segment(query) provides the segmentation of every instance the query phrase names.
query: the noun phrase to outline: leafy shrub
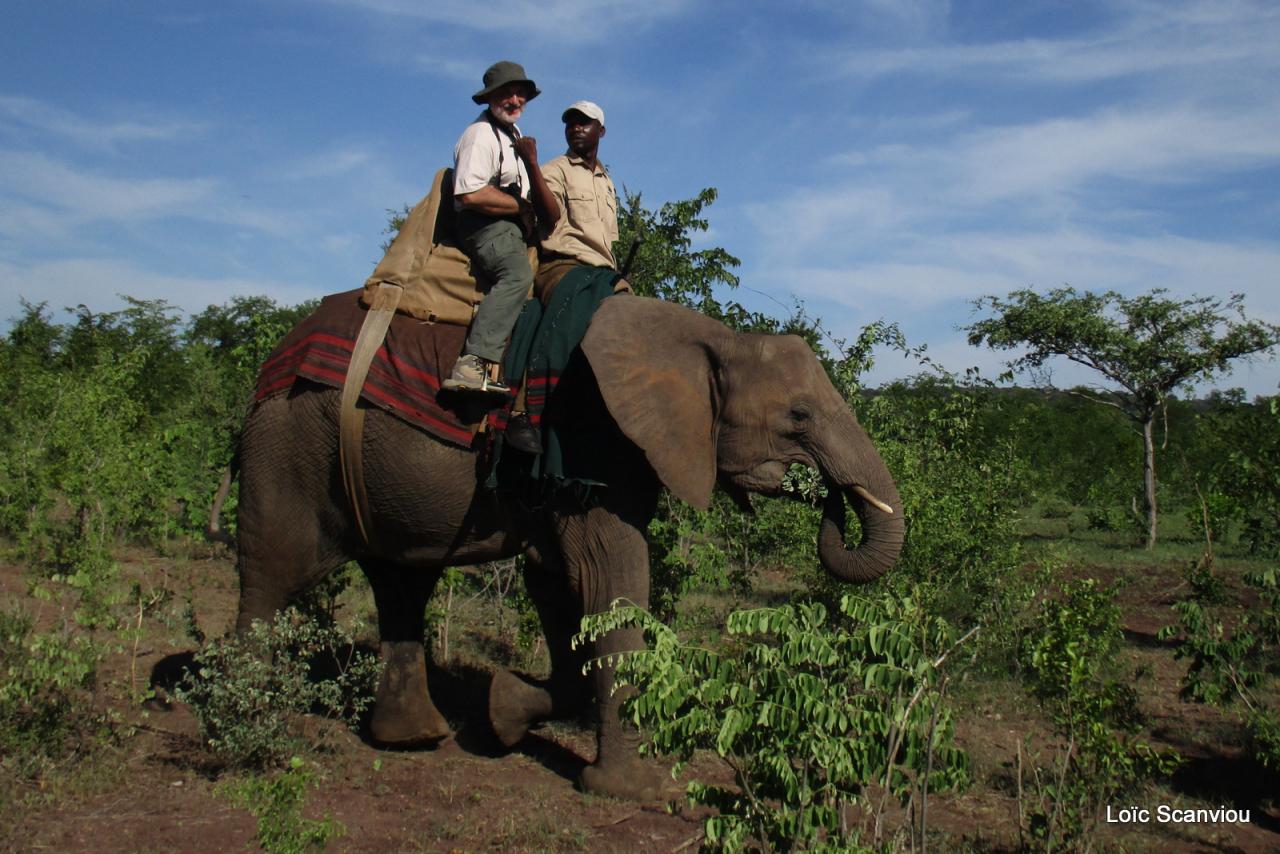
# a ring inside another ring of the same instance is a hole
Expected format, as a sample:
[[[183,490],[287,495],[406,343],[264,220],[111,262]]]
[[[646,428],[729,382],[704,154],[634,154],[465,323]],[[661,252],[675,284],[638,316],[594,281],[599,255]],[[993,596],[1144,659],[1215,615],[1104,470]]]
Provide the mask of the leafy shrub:
[[[300,757],[293,756],[286,769],[270,777],[253,778],[223,785],[221,791],[233,802],[248,809],[257,819],[257,839],[263,851],[273,854],[294,854],[314,848],[322,849],[334,838],[345,834],[345,827],[328,815],[322,820],[305,819],[301,814],[308,788],[314,787],[314,771],[307,767]]]
[[[735,774],[733,788],[692,781],[687,790],[689,801],[717,809],[705,826],[707,848],[738,851],[750,841],[776,850],[811,849],[848,850],[859,838],[849,819],[855,806],[878,815],[891,795],[904,804],[931,791],[956,787],[967,781],[967,757],[952,744],[952,713],[943,701],[946,679],[940,668],[953,639],[945,622],[926,616],[916,598],[848,596],[843,599],[839,616],[831,624],[821,602],[737,612],[728,616],[727,629],[736,651],[724,654],[682,644],[671,629],[636,607],[622,607],[584,619],[584,637],[592,639],[621,626],[643,627],[650,649],[620,655],[616,678],[639,689],[623,709],[647,734],[646,750],[677,756],[679,769],[699,749],[713,750]],[[871,803],[869,787],[882,787],[883,797]]]
[[[1218,494],[1234,505],[1227,518],[1240,521],[1240,537],[1252,553],[1271,557],[1280,556],[1280,397],[1259,398],[1250,405],[1237,400],[1221,406],[1198,419],[1201,443],[1194,451],[1196,476],[1207,479],[1209,495]]]
[[[1068,519],[1072,514],[1074,508],[1070,503],[1056,496],[1050,496],[1042,502],[1040,511],[1043,518],[1048,519]]]
[[[63,629],[36,634],[32,617],[18,606],[0,612],[0,753],[6,768],[21,779],[38,775],[47,760],[59,757],[91,740],[93,732],[103,721],[86,710],[102,650],[86,638],[72,635]]]
[[[1138,511],[1135,497],[1129,483],[1123,480],[1119,473],[1109,472],[1099,478],[1088,488],[1085,500],[1086,507],[1085,516],[1089,529],[1102,532],[1145,533],[1145,521]]]
[[[744,590],[749,584],[742,554],[745,549],[744,538],[751,526],[746,516],[718,493],[708,511],[698,511],[665,493],[648,528],[651,588],[650,601],[655,613],[669,621],[675,617],[676,603],[693,590],[723,590],[733,586]]]
[[[1235,526],[1244,519],[1245,509],[1236,498],[1215,491],[1200,496],[1198,501],[1188,506],[1184,514],[1187,525],[1190,530],[1199,532],[1213,542],[1226,542]]]
[[[303,618],[292,608],[278,615],[272,624],[257,621],[244,635],[210,643],[195,656],[196,671],[178,687],[177,698],[191,706],[203,739],[213,753],[228,763],[240,766],[264,766],[277,764],[306,745],[296,718],[312,711],[355,727],[361,714],[371,705],[381,667],[376,656],[358,650],[352,637],[340,626]],[[332,678],[321,678],[324,671],[332,671]]]
[[[1202,564],[1191,571],[1191,595],[1173,605],[1179,621],[1160,630],[1160,639],[1177,639],[1176,657],[1190,661],[1180,693],[1184,699],[1218,706],[1231,706],[1237,703],[1244,707],[1244,723],[1258,762],[1269,768],[1280,771],[1280,710],[1266,700],[1268,687],[1280,673],[1280,585],[1276,568],[1245,574],[1244,583],[1258,592],[1260,604],[1229,624],[1218,607],[1225,601],[1221,583]],[[1207,574],[1213,583],[1205,580]]]
[[[1017,534],[1021,507],[1027,497],[1028,471],[1012,438],[989,429],[987,420],[1000,403],[981,383],[959,383],[949,376],[940,380],[925,378],[888,387],[863,406],[863,420],[897,481],[908,526],[899,562],[882,582],[898,590],[916,589],[925,610],[963,628],[980,624],[986,627],[981,637],[984,650],[997,650],[1009,644],[1002,634],[1014,624],[1013,615],[1026,608],[1027,591],[1014,580],[1021,561],[1021,545]]]
[[[1044,773],[1035,768],[1031,790],[1034,800],[1019,822],[1046,851],[1086,835],[1097,823],[1104,805],[1117,802],[1154,776],[1171,773],[1180,760],[1175,754],[1156,751],[1138,738],[1137,696],[1130,686],[1113,677],[1113,661],[1121,639],[1120,613],[1112,594],[1091,578],[1068,584],[1060,598],[1043,602],[1037,630],[1025,638],[1022,650],[1025,686],[1051,716],[1057,733],[1067,743]]]
[[[127,299],[124,310],[94,314],[81,306],[70,323],[53,323],[43,305],[24,304],[24,313],[0,342],[0,388],[7,406],[0,410],[0,534],[13,538],[26,558],[61,574],[76,572],[80,563],[99,563],[121,537],[157,544],[180,535],[199,535],[219,472],[229,459],[259,364],[279,339],[311,306],[283,309],[264,298],[236,299],[229,307],[210,307],[183,330],[174,309],[163,302]]]

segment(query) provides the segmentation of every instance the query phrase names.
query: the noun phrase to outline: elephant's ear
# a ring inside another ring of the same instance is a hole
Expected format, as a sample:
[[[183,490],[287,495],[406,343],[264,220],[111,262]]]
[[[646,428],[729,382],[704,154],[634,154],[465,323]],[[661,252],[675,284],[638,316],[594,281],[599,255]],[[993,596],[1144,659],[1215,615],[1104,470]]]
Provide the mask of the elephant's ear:
[[[717,342],[733,334],[721,324],[691,310],[659,300],[619,294],[601,302],[581,346],[590,363],[609,412],[624,434],[642,450],[658,477],[678,498],[699,509],[708,508],[716,477],[713,355]]]

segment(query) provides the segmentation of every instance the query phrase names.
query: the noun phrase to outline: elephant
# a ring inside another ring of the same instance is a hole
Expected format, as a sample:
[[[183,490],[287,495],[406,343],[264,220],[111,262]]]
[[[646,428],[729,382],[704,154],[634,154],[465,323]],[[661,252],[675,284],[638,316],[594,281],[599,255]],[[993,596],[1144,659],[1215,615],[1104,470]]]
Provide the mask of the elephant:
[[[828,487],[817,539],[820,562],[835,578],[856,582],[874,580],[894,565],[905,536],[900,496],[889,470],[808,345],[798,336],[739,333],[693,310],[661,300],[621,293],[602,302],[550,404],[573,415],[579,430],[607,452],[603,482],[587,499],[573,490],[558,490],[537,507],[484,487],[481,455],[441,442],[378,408],[367,409],[363,447],[365,480],[375,536],[365,543],[344,492],[339,461],[339,390],[300,382],[289,394],[260,400],[246,417],[237,453],[241,486],[238,511],[239,631],[273,614],[346,561],[356,560],[368,578],[376,605],[383,667],[370,727],[375,742],[401,747],[439,740],[451,731],[429,695],[423,641],[425,606],[444,568],[524,554],[526,584],[541,618],[552,663],[550,679],[536,684],[500,671],[489,689],[490,723],[503,744],[513,746],[539,721],[592,709],[598,754],[582,771],[578,784],[586,791],[643,799],[657,796],[660,775],[636,753],[637,736],[618,717],[625,692],[613,691],[614,670],[606,665],[583,671],[586,652],[570,648],[582,616],[607,610],[618,598],[648,607],[649,567],[645,534],[663,488],[695,508],[706,509],[716,484],[747,509],[751,494],[778,494],[791,463],[817,468]],[[639,630],[625,629],[606,634],[589,652],[599,660],[643,644]],[[861,520],[862,541],[849,548],[844,533],[846,499]]]

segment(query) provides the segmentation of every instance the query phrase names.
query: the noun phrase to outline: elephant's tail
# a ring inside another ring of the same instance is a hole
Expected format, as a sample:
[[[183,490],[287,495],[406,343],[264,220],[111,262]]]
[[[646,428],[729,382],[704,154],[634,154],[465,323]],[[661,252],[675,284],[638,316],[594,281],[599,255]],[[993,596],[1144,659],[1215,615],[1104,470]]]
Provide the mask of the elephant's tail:
[[[224,472],[222,479],[210,510],[209,519],[204,531],[206,538],[212,542],[221,542],[232,548],[236,545],[234,536],[221,528],[220,519],[221,510],[239,470],[239,456],[238,451],[232,458]]]

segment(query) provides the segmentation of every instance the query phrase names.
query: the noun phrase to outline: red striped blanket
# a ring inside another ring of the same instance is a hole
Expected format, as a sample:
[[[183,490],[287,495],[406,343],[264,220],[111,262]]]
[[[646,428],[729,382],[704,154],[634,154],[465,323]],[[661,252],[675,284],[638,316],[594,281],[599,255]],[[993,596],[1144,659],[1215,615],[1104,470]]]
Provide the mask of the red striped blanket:
[[[440,439],[462,447],[471,447],[475,433],[486,412],[475,403],[446,393],[443,402],[437,398],[443,378],[448,374],[461,350],[467,331],[465,327],[445,324],[430,325],[405,315],[395,314],[383,344],[374,356],[361,396],[367,403],[385,410]],[[360,289],[325,297],[315,312],[291,330],[259,370],[255,401],[289,392],[298,378],[340,389],[366,311],[359,303]]]

